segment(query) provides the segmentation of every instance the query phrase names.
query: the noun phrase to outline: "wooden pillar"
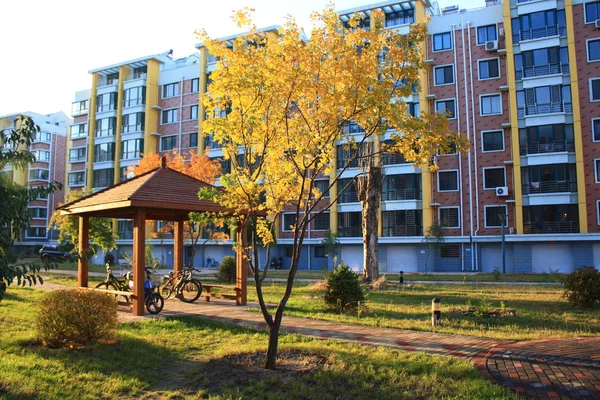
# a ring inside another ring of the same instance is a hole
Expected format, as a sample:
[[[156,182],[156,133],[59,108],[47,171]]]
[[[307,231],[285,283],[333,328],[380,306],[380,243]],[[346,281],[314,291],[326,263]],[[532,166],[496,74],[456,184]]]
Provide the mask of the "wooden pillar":
[[[79,256],[78,261],[78,283],[79,287],[88,287],[88,260],[87,256],[89,247],[89,216],[80,216],[79,219],[79,237],[78,252]]]
[[[145,210],[140,208],[136,210],[136,213],[134,219],[133,242],[133,248],[134,268],[133,273],[134,277],[133,300],[133,315],[138,316],[144,316],[144,301],[145,265]]]
[[[184,238],[183,231],[184,221],[175,221],[174,228],[174,272],[177,273],[181,271],[183,263],[183,236]]]
[[[238,249],[236,251],[236,305],[247,305],[247,291],[248,269],[248,264],[243,251],[248,245],[247,240],[247,229],[243,226],[239,226],[236,233],[236,241],[238,245]]]

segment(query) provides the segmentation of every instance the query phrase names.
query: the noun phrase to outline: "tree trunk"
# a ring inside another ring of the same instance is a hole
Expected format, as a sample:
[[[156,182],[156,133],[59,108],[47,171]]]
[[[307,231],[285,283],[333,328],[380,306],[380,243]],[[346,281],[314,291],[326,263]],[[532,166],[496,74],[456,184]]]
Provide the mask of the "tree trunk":
[[[371,166],[364,174],[356,178],[357,193],[362,207],[362,225],[364,256],[364,276],[367,281],[372,281],[377,280],[379,276],[378,255],[378,236],[379,216],[382,188],[382,172],[380,167]]]
[[[267,356],[266,361],[265,368],[272,370],[276,368],[278,345],[279,333],[281,321],[276,318],[275,319],[272,324],[269,328],[269,336]]]

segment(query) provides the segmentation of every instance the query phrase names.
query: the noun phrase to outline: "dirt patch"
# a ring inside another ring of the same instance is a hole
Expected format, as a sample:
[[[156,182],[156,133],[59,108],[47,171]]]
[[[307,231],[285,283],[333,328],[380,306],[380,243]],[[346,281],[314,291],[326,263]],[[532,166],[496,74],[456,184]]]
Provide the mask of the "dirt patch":
[[[231,385],[243,387],[258,380],[269,379],[277,379],[280,385],[284,385],[302,375],[324,369],[328,364],[327,358],[319,355],[302,353],[298,351],[287,351],[278,353],[277,370],[268,370],[264,368],[266,353],[260,353],[238,354],[217,359],[210,360],[202,372],[204,384],[198,389],[203,389],[210,393],[220,393],[224,387]]]
[[[327,281],[325,280],[319,280],[308,286],[309,290],[314,291],[323,291],[327,290]]]

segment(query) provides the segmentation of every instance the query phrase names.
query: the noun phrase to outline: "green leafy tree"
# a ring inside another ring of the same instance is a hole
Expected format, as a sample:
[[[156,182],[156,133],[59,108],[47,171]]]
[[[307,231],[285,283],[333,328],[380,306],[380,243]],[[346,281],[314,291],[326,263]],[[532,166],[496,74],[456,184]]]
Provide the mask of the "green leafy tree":
[[[0,267],[0,300],[2,299],[8,286],[16,280],[17,285],[43,283],[42,279],[38,274],[43,266],[39,264],[28,264],[14,265],[8,261],[14,257],[10,249],[15,240],[19,239],[22,231],[28,227],[30,218],[28,211],[28,204],[42,195],[49,194],[63,187],[59,182],[53,182],[44,187],[27,187],[13,183],[12,171],[25,169],[29,164],[35,162],[35,158],[29,149],[36,135],[40,133],[40,129],[29,117],[19,116],[16,121],[14,129],[5,129],[0,132],[0,205]],[[49,265],[43,265],[46,270]]]

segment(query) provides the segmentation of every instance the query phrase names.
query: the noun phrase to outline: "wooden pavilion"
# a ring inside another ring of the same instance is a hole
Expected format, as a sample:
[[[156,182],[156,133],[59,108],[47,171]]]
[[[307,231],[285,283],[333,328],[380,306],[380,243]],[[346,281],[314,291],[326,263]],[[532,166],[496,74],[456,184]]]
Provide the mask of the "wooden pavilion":
[[[164,157],[160,167],[57,208],[61,213],[79,217],[79,255],[86,254],[89,247],[89,221],[90,217],[132,219],[134,223],[133,238],[133,256],[134,288],[132,298],[134,315],[139,316],[144,315],[145,245],[145,220],[157,220],[174,221],[174,272],[181,271],[183,264],[183,247],[184,241],[183,226],[190,212],[213,212],[230,213],[231,211],[211,201],[198,199],[198,193],[201,188],[213,186],[204,182],[169,168]],[[243,305],[247,304],[247,262],[241,250],[237,250],[236,259],[236,305]],[[78,282],[80,287],[88,287],[88,259],[80,256],[78,264]],[[236,241],[244,247],[248,244],[245,229],[236,229]]]

